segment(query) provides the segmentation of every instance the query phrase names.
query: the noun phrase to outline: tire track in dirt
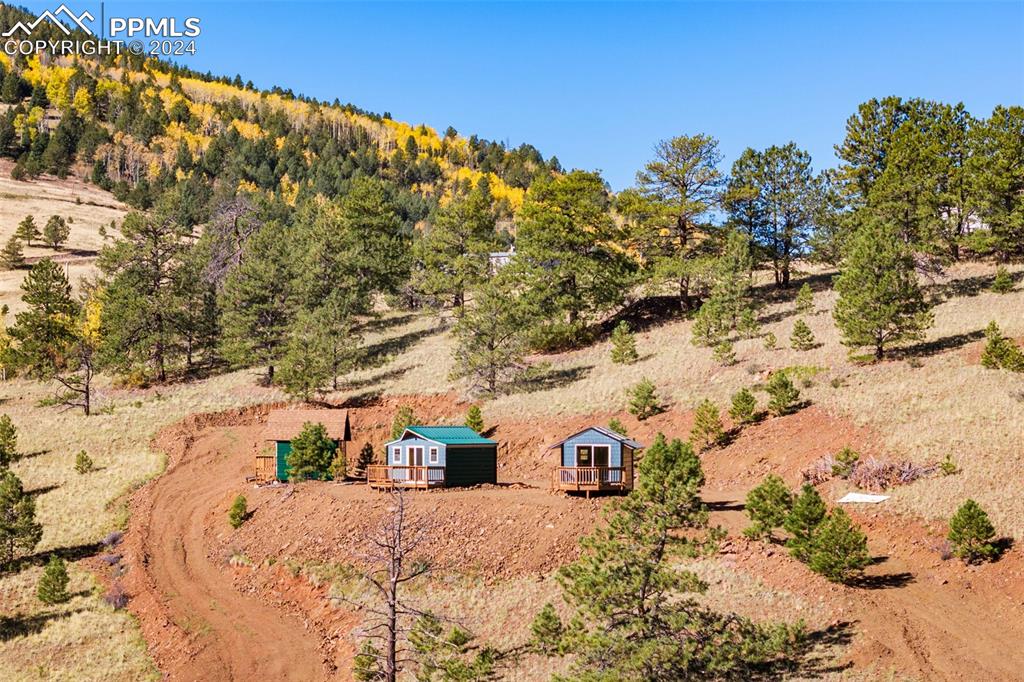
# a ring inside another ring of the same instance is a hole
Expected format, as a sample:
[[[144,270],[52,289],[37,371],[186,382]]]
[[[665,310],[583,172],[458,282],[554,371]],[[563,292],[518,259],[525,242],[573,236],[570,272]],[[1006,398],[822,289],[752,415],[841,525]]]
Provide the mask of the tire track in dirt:
[[[224,438],[223,432],[192,434],[205,420],[189,419],[170,438],[171,464],[164,474],[147,485],[133,500],[133,514],[126,545],[141,559],[133,564],[132,588],[144,591],[132,598],[133,609],[140,618],[152,654],[167,677],[178,680],[321,680],[329,677],[317,631],[307,629],[299,618],[238,592],[233,585],[230,571],[221,560],[209,556],[203,532],[206,516],[217,511],[244,476],[238,460],[221,455],[224,449],[209,439]],[[157,440],[162,442],[177,430],[174,426]],[[235,424],[245,420],[235,413]]]

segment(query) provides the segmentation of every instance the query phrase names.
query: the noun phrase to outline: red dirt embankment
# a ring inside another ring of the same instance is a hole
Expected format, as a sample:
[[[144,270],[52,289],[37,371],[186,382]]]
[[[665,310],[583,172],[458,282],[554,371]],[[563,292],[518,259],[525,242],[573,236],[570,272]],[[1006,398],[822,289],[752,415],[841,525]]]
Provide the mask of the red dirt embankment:
[[[345,674],[353,654],[350,635],[359,615],[333,605],[324,590],[293,574],[285,565],[358,562],[366,539],[385,513],[389,497],[355,485],[311,484],[255,489],[244,483],[257,447],[262,409],[193,417],[163,432],[155,443],[171,455],[169,470],[134,496],[132,522],[126,541],[132,611],[139,616],[150,649],[165,675],[174,679],[316,679]],[[995,564],[974,568],[940,557],[943,530],[879,511],[852,510],[868,534],[876,561],[862,586],[832,586],[776,547],[735,538],[746,523],[741,504],[747,490],[771,472],[795,484],[803,467],[845,445],[883,457],[874,436],[814,407],[747,427],[730,446],[705,454],[706,499],[713,504],[713,520],[731,531],[720,558],[776,587],[823,602],[852,640],[846,659],[856,670],[900,673],[924,679],[1020,680],[1024,664],[1024,559],[1016,548]],[[607,499],[584,500],[547,493],[546,483],[557,458],[545,446],[574,431],[618,416],[640,442],[649,443],[657,431],[684,438],[691,424],[688,414],[669,412],[642,423],[620,413],[501,423],[491,435],[501,442],[499,481],[534,483],[410,494],[412,517],[426,519],[430,536],[424,548],[437,564],[488,580],[547,573],[578,555],[577,539],[597,522]],[[389,435],[392,414],[399,404],[410,404],[424,421],[453,420],[467,408],[449,396],[387,400],[353,409],[354,453],[367,438],[378,447]],[[229,530],[225,515],[232,498],[243,491],[254,514],[239,531]],[[231,568],[232,555],[254,566]]]

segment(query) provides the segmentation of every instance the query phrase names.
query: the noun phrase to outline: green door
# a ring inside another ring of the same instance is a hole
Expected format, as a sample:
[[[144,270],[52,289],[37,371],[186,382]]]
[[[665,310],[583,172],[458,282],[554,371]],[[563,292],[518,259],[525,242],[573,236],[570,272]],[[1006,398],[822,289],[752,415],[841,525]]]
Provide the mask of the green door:
[[[276,444],[277,468],[277,478],[281,481],[288,481],[288,468],[286,459],[291,450],[291,443],[286,441],[278,441]]]

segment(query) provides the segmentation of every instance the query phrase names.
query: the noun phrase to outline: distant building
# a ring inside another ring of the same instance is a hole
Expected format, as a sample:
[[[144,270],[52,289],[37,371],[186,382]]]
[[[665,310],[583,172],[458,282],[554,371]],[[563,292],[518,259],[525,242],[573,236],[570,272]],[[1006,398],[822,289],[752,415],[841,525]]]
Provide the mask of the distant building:
[[[549,450],[558,449],[560,453],[560,462],[554,473],[552,485],[554,489],[573,492],[585,492],[589,498],[590,492],[607,491],[628,491],[633,489],[635,453],[643,448],[640,443],[609,429],[593,426],[576,433],[550,446]]]
[[[509,251],[493,252],[489,253],[489,267],[491,272],[493,273],[510,263],[515,254],[514,244]]]

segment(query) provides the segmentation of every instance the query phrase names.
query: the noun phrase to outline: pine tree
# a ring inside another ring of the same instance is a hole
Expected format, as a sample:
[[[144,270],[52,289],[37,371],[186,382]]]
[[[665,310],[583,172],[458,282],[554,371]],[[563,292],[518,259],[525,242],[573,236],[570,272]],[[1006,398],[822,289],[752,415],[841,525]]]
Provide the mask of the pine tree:
[[[514,283],[500,275],[494,280],[485,284],[475,291],[472,302],[457,322],[453,333],[456,341],[454,351],[455,366],[451,375],[453,379],[468,378],[472,392],[494,395],[512,387],[529,375],[529,366],[524,360],[528,350],[528,337],[532,313],[524,299],[516,293]]]
[[[477,433],[483,433],[485,426],[481,409],[478,405],[472,405],[468,410],[465,421],[465,425]]]
[[[93,461],[86,452],[85,450],[81,450],[76,456],[75,466],[75,470],[78,474],[83,475],[93,470],[94,465]]]
[[[993,543],[996,532],[986,512],[973,499],[968,499],[957,511],[950,520],[948,538],[952,546],[954,555],[970,563],[978,563],[995,559],[999,554],[999,547]]]
[[[656,387],[650,380],[644,378],[628,391],[629,400],[628,411],[642,421],[663,411],[662,407],[656,393]]]
[[[1001,294],[1008,293],[1013,290],[1014,282],[1005,266],[1000,265],[997,269],[994,279],[990,288],[993,292]]]
[[[867,566],[870,561],[865,534],[857,527],[843,509],[836,507],[828,513],[815,530],[809,549],[808,566],[831,581],[845,583],[849,582]]]
[[[743,338],[750,339],[754,338],[760,333],[760,325],[756,310],[752,307],[746,307],[741,311],[737,327],[737,330]]]
[[[292,448],[286,457],[289,480],[299,481],[320,478],[327,474],[334,458],[337,445],[334,441],[328,438],[327,432],[323,424],[306,422],[299,435],[292,440]]]
[[[245,521],[248,513],[247,508],[247,501],[244,495],[239,494],[234,500],[228,514],[229,523],[233,529],[237,529],[241,527]]]
[[[790,339],[791,347],[796,350],[805,351],[814,348],[816,344],[813,333],[808,325],[801,319],[797,319],[794,324]]]
[[[815,487],[805,483],[800,493],[793,498],[792,508],[782,525],[791,536],[786,543],[792,556],[805,563],[809,561],[811,550],[811,545],[818,527],[826,516],[826,507]]]
[[[732,396],[731,401],[731,408],[729,412],[730,417],[737,422],[742,423],[749,423],[754,421],[757,407],[757,400],[752,392],[745,388]]]
[[[19,365],[35,378],[49,378],[64,368],[66,358],[74,341],[74,331],[68,321],[77,317],[81,307],[72,297],[72,290],[63,267],[48,257],[35,263],[21,284],[22,298],[27,308],[16,315],[12,335],[18,342],[17,360]]]
[[[348,462],[345,450],[341,448],[336,448],[335,454],[328,469],[328,474],[331,479],[335,481],[345,481],[348,477]]]
[[[623,231],[612,218],[607,188],[599,174],[580,171],[557,176],[541,174],[532,183],[517,217],[516,257],[510,267],[516,274],[539,317],[531,329],[533,346],[540,348],[556,347],[577,342],[590,323],[609,310],[619,306],[632,283],[631,273],[634,262],[621,250],[611,246],[622,241]]]
[[[17,429],[8,415],[4,414],[0,416],[0,469],[6,468],[19,457],[17,446]]]
[[[393,419],[391,430],[391,440],[396,440],[401,437],[407,427],[416,424],[416,419],[412,407],[406,405],[400,406]]]
[[[0,570],[7,569],[18,555],[18,551],[31,552],[42,538],[42,526],[35,521],[35,506],[33,498],[24,492],[22,483],[14,473],[6,469],[0,469]]]
[[[833,476],[837,476],[841,478],[848,478],[853,472],[860,459],[860,454],[848,446],[845,446],[836,454],[835,459],[831,472]]]
[[[813,312],[814,308],[813,292],[809,284],[805,282],[799,290],[795,300],[795,308],[797,313],[803,315],[807,315]]]
[[[1005,369],[1017,372],[1024,372],[1024,352],[1009,339],[1005,337],[994,320],[989,323],[985,331],[986,344],[983,350],[980,361],[983,367],[990,369]]]
[[[632,332],[628,323],[623,319],[615,328],[612,333],[611,338],[612,347],[611,354],[612,362],[618,364],[632,364],[636,362],[639,357],[637,352],[635,336]]]
[[[226,358],[237,366],[245,366],[258,362],[267,367],[266,378],[269,384],[274,381],[275,366],[288,338],[288,331],[295,315],[294,282],[291,253],[286,229],[276,223],[268,223],[250,237],[243,250],[241,263],[226,278],[220,298],[220,304],[223,310],[221,350]]]
[[[280,361],[280,369],[276,380],[286,393],[308,403],[314,394],[322,392],[331,380],[330,348],[328,336],[313,314],[306,312],[301,312],[292,324]]]
[[[994,253],[1004,259],[1014,254],[1021,255],[1024,242],[1024,166],[1019,162],[1024,154],[1024,107],[997,105],[988,119],[979,122],[971,128],[971,145],[974,152],[968,161],[969,173],[972,179],[971,194],[977,206],[978,218],[989,227],[984,252]]]
[[[769,410],[777,416],[782,416],[792,412],[800,396],[799,390],[794,385],[785,371],[776,371],[771,376],[765,389],[771,397],[768,406]]]
[[[24,255],[21,242],[17,236],[12,236],[6,243],[2,251],[0,251],[0,263],[5,269],[10,270],[21,268],[25,262]]]
[[[615,433],[628,438],[628,433],[626,428],[620,420],[616,418],[612,418],[608,424],[608,429]]]
[[[572,654],[572,679],[633,680],[670,680],[739,677],[752,668],[764,670],[789,655],[793,642],[801,639],[800,629],[782,625],[758,625],[746,619],[714,612],[695,597],[706,588],[696,574],[678,567],[677,557],[697,557],[714,550],[719,535],[708,527],[708,515],[699,495],[704,478],[699,459],[688,445],[676,439],[670,443],[659,433],[639,464],[638,488],[607,511],[607,522],[582,541],[581,558],[559,570],[558,579],[566,604],[574,611],[567,627],[549,604],[538,615],[531,626],[533,650],[550,655]]]
[[[839,276],[835,279],[835,288],[839,295],[833,314],[843,337],[843,343],[852,348],[867,346],[874,348],[875,359],[882,359],[886,348],[892,344],[921,339],[934,318],[917,282],[912,253],[893,227],[873,217],[866,217],[853,236]]]
[[[771,539],[774,530],[783,526],[791,511],[793,504],[793,497],[783,480],[778,475],[770,474],[756,487],[749,492],[745,502],[745,510],[752,523],[744,532],[746,536],[755,539]]]
[[[725,436],[718,407],[708,399],[704,399],[697,407],[694,413],[694,421],[690,435],[690,441],[697,450],[704,450],[709,447],[719,445],[723,443]]]
[[[27,215],[19,224],[15,232],[15,237],[20,241],[25,243],[26,245],[31,246],[33,241],[37,241],[40,236],[40,232],[33,215]]]
[[[66,602],[71,598],[67,590],[69,579],[65,563],[61,558],[52,554],[37,585],[37,598],[44,604],[51,605]]]
[[[51,249],[60,249],[70,236],[70,227],[67,222],[63,217],[56,215],[51,215],[43,229],[42,235],[44,243]]]
[[[763,346],[765,350],[775,350],[778,342],[775,333],[770,332],[764,336]]]
[[[445,630],[440,619],[429,613],[423,613],[416,619],[408,635],[417,669],[417,680],[425,682],[445,682],[459,680],[484,680],[493,679],[498,653],[490,647],[477,645],[472,634],[458,626]]]
[[[373,443],[366,443],[361,449],[358,455],[355,468],[353,475],[359,478],[365,478],[367,474],[369,466],[373,465],[375,461]]]

